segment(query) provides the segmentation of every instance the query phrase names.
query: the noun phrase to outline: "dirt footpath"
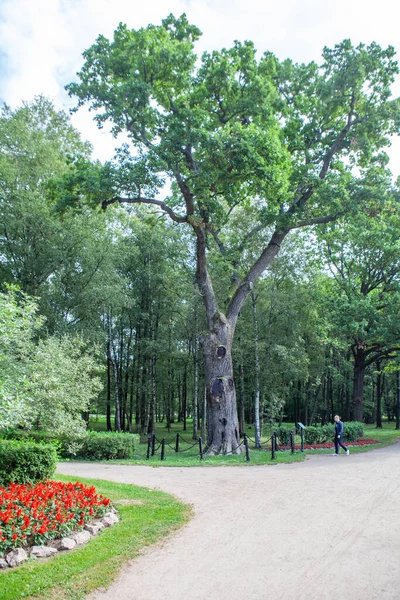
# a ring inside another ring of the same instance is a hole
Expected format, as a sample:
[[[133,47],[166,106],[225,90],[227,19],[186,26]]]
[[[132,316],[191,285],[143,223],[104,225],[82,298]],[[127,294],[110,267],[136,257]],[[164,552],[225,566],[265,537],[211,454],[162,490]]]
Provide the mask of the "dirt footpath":
[[[194,506],[194,517],[183,529],[125,566],[117,579],[107,591],[101,590],[89,596],[90,600],[230,600],[234,599],[261,600],[322,600],[335,598],[351,600],[400,600],[400,443],[394,446],[356,455],[333,457],[329,455],[314,456],[304,462],[287,465],[242,467],[176,468],[77,463],[59,464],[58,473],[130,483],[164,490]]]

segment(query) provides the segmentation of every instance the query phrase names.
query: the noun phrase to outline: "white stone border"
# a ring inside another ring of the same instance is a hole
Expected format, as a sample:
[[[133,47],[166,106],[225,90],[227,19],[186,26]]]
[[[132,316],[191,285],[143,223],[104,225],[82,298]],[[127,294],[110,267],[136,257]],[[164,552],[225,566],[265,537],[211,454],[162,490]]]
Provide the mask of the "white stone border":
[[[103,529],[111,526],[119,522],[119,518],[115,509],[111,506],[111,510],[104,515],[101,519],[97,519],[85,524],[83,531],[74,532],[63,538],[52,540],[45,546],[32,546],[26,550],[23,548],[17,548],[7,553],[4,558],[0,558],[0,569],[14,568],[24,563],[30,558],[46,558],[54,556],[59,552],[68,551],[87,543]]]

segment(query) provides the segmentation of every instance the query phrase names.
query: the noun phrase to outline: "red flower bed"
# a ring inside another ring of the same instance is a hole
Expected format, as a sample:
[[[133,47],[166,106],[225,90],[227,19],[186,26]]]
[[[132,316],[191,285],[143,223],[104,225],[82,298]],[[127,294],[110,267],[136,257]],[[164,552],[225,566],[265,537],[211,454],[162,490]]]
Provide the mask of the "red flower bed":
[[[88,487],[81,483],[65,483],[49,481],[33,485],[11,484],[6,488],[0,486],[0,556],[15,547],[26,547],[34,545],[45,545],[49,540],[65,536],[72,531],[81,529],[86,521],[102,516],[107,512],[110,500],[97,493],[95,487]]]
[[[324,442],[326,443],[312,444],[304,444],[304,449],[312,450],[317,449],[334,449],[334,442]],[[363,439],[358,441],[348,442],[344,442],[345,445],[350,447],[355,446],[363,446],[368,445],[379,444],[380,442],[376,440],[372,439]],[[279,445],[279,450],[290,450],[290,446],[285,446]],[[296,445],[295,447],[296,451],[301,449],[301,445]],[[271,447],[267,447],[266,450],[271,450]]]

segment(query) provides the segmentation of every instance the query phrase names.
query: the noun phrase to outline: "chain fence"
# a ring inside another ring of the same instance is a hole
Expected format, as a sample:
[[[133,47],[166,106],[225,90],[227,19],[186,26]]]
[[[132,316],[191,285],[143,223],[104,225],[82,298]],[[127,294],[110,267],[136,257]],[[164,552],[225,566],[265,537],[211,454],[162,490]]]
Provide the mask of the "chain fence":
[[[165,461],[166,448],[168,448],[176,454],[190,452],[193,448],[197,446],[199,450],[192,456],[203,460],[207,451],[206,447],[204,448],[201,436],[195,440],[188,441],[178,432],[175,438],[175,444],[172,439],[168,441],[164,438],[158,439],[155,434],[149,435],[147,442],[147,453],[146,457],[148,460],[152,457],[156,456],[160,449],[160,460]],[[301,448],[297,449],[294,442],[294,433],[290,431],[289,440],[289,445],[281,441],[276,433],[272,433],[271,437],[261,443],[244,434],[241,441],[238,440],[238,445],[230,449],[230,453],[236,452],[239,448],[244,447],[245,460],[250,463],[250,442],[254,446],[252,449],[271,451],[271,459],[275,460],[277,452],[282,452],[289,451],[293,454],[299,451],[304,452],[304,435],[301,436]],[[188,447],[181,447],[185,445]]]

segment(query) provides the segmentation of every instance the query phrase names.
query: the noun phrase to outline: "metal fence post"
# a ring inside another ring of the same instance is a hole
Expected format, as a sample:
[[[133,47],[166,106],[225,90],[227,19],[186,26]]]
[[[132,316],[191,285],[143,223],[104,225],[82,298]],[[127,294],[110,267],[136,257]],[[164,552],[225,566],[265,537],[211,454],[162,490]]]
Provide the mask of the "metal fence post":
[[[276,436],[274,433],[271,438],[271,459],[273,460],[275,459],[276,445]]]
[[[179,431],[176,435],[176,437],[175,452],[178,453],[179,451]]]
[[[149,459],[151,450],[151,438],[152,437],[148,436],[147,445],[147,453],[146,458]]]
[[[151,437],[151,455],[153,456],[155,453],[155,441],[156,437],[154,433],[153,433]]]
[[[293,432],[290,432],[290,443],[291,453],[293,454],[295,450],[294,445],[294,436]]]
[[[304,429],[301,429],[301,452],[304,452]]]
[[[246,434],[244,434],[244,440],[246,456],[246,461],[249,462],[250,460],[249,449],[248,442],[248,438]]]
[[[164,437],[162,440],[161,447],[161,460],[163,461],[165,458],[165,445],[166,441]]]

